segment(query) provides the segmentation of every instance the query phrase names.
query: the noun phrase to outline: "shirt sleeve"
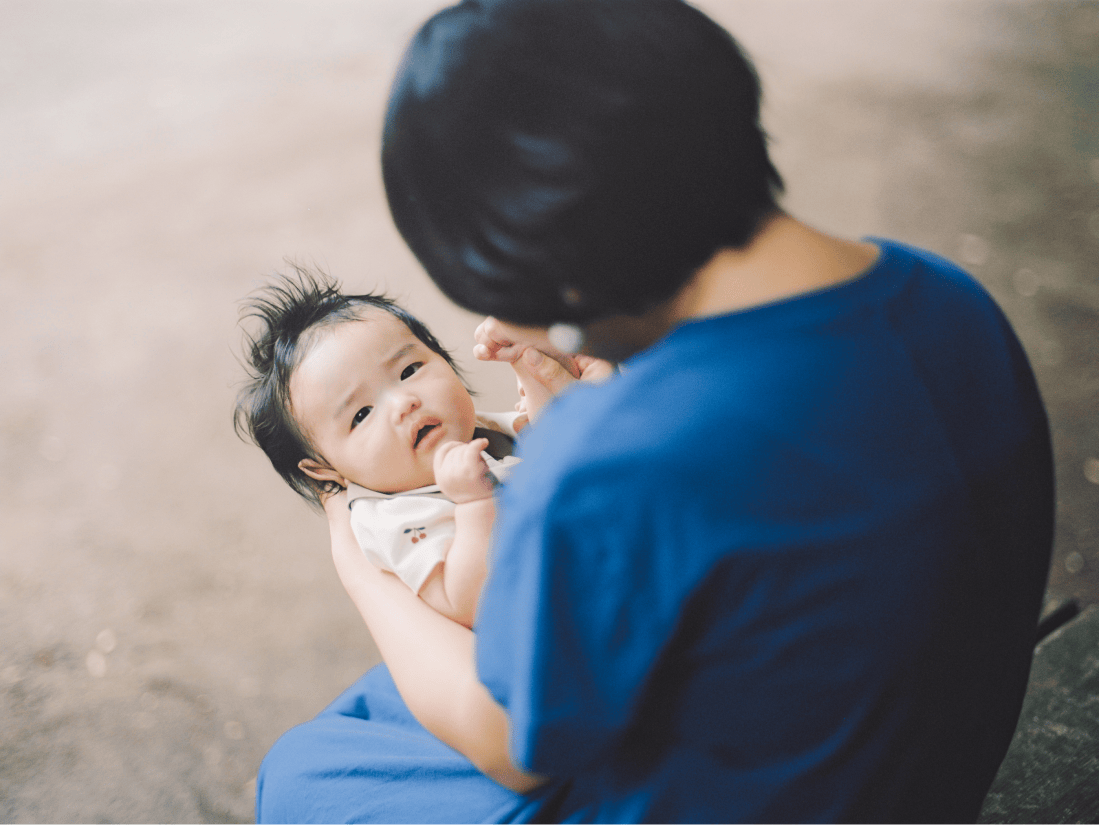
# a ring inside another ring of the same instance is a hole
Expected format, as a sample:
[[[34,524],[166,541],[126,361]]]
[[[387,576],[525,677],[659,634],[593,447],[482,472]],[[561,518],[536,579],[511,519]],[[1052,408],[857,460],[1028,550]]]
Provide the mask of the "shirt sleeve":
[[[529,770],[558,776],[569,775],[616,743],[628,725],[661,652],[675,630],[685,596],[697,571],[669,567],[668,558],[681,513],[660,498],[659,468],[642,468],[586,462],[557,481],[533,476],[525,460],[502,489],[490,576],[482,595],[476,624],[479,677],[510,714],[512,758]]]
[[[389,499],[358,499],[351,503],[351,526],[360,547],[372,564],[396,574],[413,592],[418,593],[435,566],[445,559],[455,536],[454,503],[440,497],[408,496]]]

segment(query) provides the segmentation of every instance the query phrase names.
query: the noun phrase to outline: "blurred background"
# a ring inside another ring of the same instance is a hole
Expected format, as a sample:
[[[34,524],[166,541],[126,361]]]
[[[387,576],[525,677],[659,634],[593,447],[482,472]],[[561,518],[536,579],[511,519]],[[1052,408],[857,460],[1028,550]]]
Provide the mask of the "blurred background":
[[[241,368],[238,302],[288,259],[321,266],[353,290],[386,289],[426,321],[469,369],[485,409],[510,409],[515,388],[506,368],[475,364],[469,354],[476,319],[451,307],[426,279],[390,224],[378,171],[379,130],[388,80],[414,27],[443,3],[410,0],[3,0],[0,41],[0,820],[12,822],[247,822],[253,817],[254,776],[267,747],[287,728],[311,717],[378,658],[330,564],[325,525],[274,475],[259,450],[236,439],[229,419]],[[1049,588],[1087,604],[1099,595],[1099,3],[956,0],[710,0],[698,3],[737,35],[755,57],[765,86],[767,124],[793,213],[837,234],[889,236],[927,247],[963,264],[990,289],[1013,321],[1035,366],[1053,423],[1059,484],[1057,548]]]

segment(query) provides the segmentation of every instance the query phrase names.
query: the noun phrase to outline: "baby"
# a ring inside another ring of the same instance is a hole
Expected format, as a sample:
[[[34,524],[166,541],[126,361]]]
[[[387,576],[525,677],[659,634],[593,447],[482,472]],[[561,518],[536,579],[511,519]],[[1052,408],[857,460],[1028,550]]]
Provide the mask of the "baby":
[[[249,379],[238,396],[234,419],[237,430],[258,444],[287,483],[311,503],[319,506],[326,495],[347,489],[353,531],[364,553],[376,565],[394,573],[433,608],[461,624],[471,626],[486,568],[486,557],[494,516],[493,488],[517,459],[510,456],[520,413],[479,414],[450,355],[423,324],[387,298],[374,295],[344,295],[328,277],[295,266],[297,278],[281,277],[247,302],[247,316],[258,319],[262,328],[245,346]]]

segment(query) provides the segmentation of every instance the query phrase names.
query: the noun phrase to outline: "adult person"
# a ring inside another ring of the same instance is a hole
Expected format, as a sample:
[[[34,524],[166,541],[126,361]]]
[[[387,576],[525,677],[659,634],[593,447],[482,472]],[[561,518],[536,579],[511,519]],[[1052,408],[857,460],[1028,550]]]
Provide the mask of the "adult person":
[[[491,567],[472,633],[434,614],[356,553],[340,501],[329,506],[334,561],[389,666],[370,672],[317,719],[286,734],[266,759],[259,783],[259,820],[962,821],[974,819],[1011,737],[1025,688],[1052,534],[1052,470],[1047,422],[1027,360],[1002,314],[976,282],[939,257],[888,240],[839,240],[805,225],[778,208],[779,177],[767,156],[756,76],[730,35],[680,0],[468,0],[435,15],[416,35],[393,84],[383,143],[383,173],[396,225],[436,283],[463,307],[496,317],[481,328],[482,358],[514,343],[550,349],[552,325],[571,324],[587,353],[624,360],[622,373],[601,385],[574,387],[546,406],[519,446],[524,461],[501,491]],[[528,368],[553,388],[568,377],[545,357]]]

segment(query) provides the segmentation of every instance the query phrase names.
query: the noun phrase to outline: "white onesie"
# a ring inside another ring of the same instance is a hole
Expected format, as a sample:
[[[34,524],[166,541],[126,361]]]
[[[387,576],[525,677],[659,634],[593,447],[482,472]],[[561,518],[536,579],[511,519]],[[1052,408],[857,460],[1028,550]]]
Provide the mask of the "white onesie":
[[[382,494],[352,483],[347,487],[352,529],[362,551],[374,565],[394,573],[417,594],[435,566],[445,559],[455,533],[454,510],[456,505],[443,495],[437,484],[405,492]],[[476,427],[504,433],[514,439],[516,435],[514,428],[515,413],[494,414],[477,413]],[[490,471],[499,481],[503,481],[510,468],[520,460],[510,455],[499,460],[482,451]]]

